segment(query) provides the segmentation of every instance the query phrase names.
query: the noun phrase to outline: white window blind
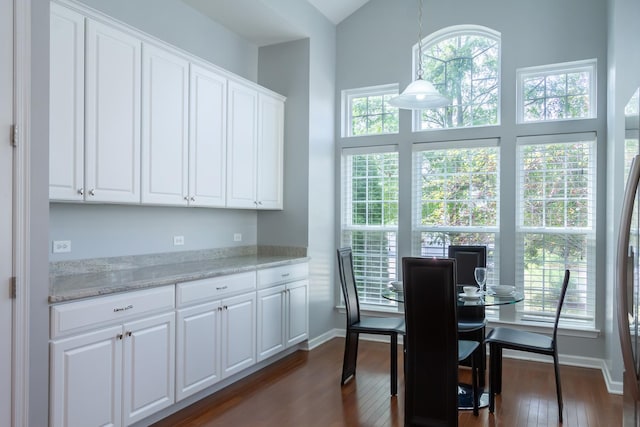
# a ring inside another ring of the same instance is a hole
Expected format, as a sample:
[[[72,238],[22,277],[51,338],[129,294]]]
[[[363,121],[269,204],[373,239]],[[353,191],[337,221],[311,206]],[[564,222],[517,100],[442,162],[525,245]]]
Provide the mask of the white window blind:
[[[381,297],[381,293],[386,287],[389,281],[397,278],[397,258],[396,245],[398,222],[398,154],[394,146],[343,150],[342,165],[341,246],[351,246],[353,252],[354,272],[361,303],[391,306],[398,305]]]
[[[447,256],[449,245],[487,245],[488,284],[499,283],[499,248],[498,243],[499,223],[500,187],[499,178],[500,152],[497,138],[488,140],[454,141],[431,144],[415,144],[413,158],[413,212],[412,216],[413,252],[414,256]]]
[[[571,270],[571,278],[564,306],[562,319],[564,323],[575,323],[582,326],[593,326],[595,307],[595,255],[596,135],[589,133],[518,138],[517,167],[518,171],[517,218],[517,285],[525,294],[525,302],[517,305],[522,318],[529,320],[553,321],[565,269]]]

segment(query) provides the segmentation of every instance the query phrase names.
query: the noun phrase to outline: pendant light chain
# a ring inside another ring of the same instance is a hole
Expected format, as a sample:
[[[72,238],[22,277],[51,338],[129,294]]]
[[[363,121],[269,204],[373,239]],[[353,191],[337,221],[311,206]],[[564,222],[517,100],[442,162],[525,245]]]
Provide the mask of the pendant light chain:
[[[422,65],[422,21],[423,3],[422,5],[423,0],[418,0],[418,19],[419,23],[418,28],[418,62],[417,75],[417,79],[423,79],[423,75],[424,73]]]

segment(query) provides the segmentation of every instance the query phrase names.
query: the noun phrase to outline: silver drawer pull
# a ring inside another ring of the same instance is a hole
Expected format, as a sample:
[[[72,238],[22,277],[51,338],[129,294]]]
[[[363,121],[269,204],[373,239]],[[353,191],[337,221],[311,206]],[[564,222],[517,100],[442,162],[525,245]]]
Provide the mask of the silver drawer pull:
[[[216,287],[216,290],[223,290],[227,289],[227,286],[226,285],[221,287]]]
[[[131,304],[125,307],[117,307],[113,309],[113,312],[117,312],[124,311],[128,310],[133,309],[133,305]]]
[[[282,274],[281,277],[287,277],[291,274],[289,273],[284,273],[286,274]]]

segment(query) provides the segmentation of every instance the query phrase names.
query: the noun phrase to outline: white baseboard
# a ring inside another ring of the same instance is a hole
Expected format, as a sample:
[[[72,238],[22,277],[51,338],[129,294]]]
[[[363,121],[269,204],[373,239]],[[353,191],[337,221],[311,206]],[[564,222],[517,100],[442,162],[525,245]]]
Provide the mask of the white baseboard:
[[[623,394],[623,385],[621,381],[614,381],[609,370],[607,365],[603,359],[571,355],[559,354],[559,363],[562,365],[580,367],[592,369],[596,369],[601,370],[607,390],[610,394]],[[532,353],[504,350],[503,357],[524,360],[553,364],[553,360],[549,357]],[[335,337],[344,337],[346,333],[345,329],[337,328],[324,333],[320,336],[309,341],[309,350],[311,350]],[[360,338],[364,340],[379,342],[389,342],[389,338],[385,336],[361,334]],[[399,337],[398,342],[402,344],[402,337]]]

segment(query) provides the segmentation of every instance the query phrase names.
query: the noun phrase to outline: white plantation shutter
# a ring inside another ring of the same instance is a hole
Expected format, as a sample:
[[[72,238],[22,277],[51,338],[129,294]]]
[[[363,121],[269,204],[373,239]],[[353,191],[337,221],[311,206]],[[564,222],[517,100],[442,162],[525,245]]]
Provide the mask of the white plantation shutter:
[[[595,302],[595,279],[596,135],[592,133],[582,133],[518,138],[517,163],[517,262],[516,271],[517,285],[525,294],[525,301],[517,306],[523,319],[532,320],[553,321],[565,268],[571,271],[570,283],[565,301],[562,318],[564,323],[574,323],[580,326],[594,326]]]
[[[355,277],[361,304],[395,306],[398,304],[382,298],[381,293],[386,287],[389,281],[397,279],[398,274],[396,243],[398,223],[398,155],[396,146],[384,146],[349,149],[343,149],[342,157],[341,246],[352,246]]]

